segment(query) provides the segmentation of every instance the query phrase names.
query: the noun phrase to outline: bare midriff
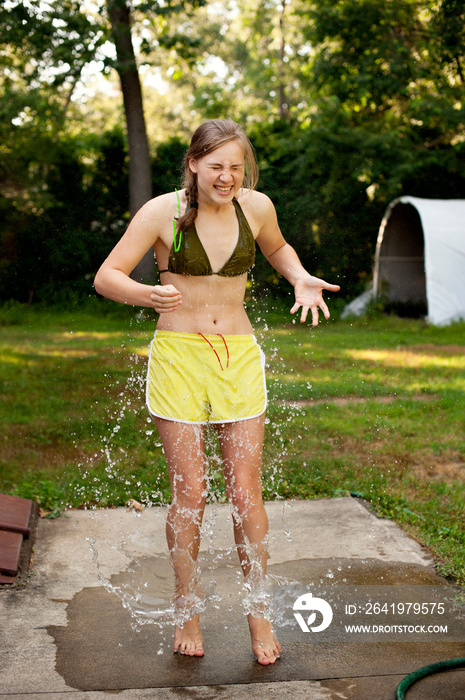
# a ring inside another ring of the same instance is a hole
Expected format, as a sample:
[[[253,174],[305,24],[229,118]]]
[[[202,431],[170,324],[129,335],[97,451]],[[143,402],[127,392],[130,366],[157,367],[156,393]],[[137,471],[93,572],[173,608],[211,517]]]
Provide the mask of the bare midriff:
[[[253,334],[253,329],[245,311],[243,303],[245,295],[247,279],[247,274],[233,277],[221,277],[215,274],[206,276],[188,276],[164,272],[162,279],[162,285],[172,284],[181,294],[182,302],[174,312],[160,314],[157,326],[158,330],[194,333],[232,335]]]

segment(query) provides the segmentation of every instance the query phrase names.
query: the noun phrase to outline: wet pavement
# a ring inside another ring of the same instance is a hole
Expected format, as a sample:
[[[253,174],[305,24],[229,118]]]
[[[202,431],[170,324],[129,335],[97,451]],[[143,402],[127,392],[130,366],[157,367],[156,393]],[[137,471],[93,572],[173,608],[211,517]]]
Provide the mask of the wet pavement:
[[[119,509],[92,511],[70,511],[57,520],[39,520],[29,577],[20,585],[0,590],[0,697],[83,700],[116,697],[126,700],[152,698],[232,699],[381,700],[393,698],[397,685],[408,674],[425,665],[452,658],[465,657],[465,619],[463,607],[448,616],[448,633],[435,635],[354,633],[345,631],[347,622],[385,624],[390,612],[413,600],[426,602],[418,614],[408,617],[409,624],[439,621],[431,614],[446,591],[448,600],[456,597],[456,590],[437,575],[427,553],[392,522],[375,517],[361,501],[354,498],[266,503],[271,533],[269,565],[275,607],[279,618],[277,631],[284,650],[277,664],[261,668],[253,657],[242,603],[244,594],[233,538],[228,505],[210,505],[206,513],[201,558],[202,580],[212,595],[202,619],[206,657],[195,659],[172,654],[172,628],[151,623],[154,609],[166,609],[172,589],[172,574],[165,541],[166,507],[153,507],[141,513]],[[405,693],[408,700],[465,699],[465,669],[444,672],[421,680]],[[311,591],[316,606],[303,616],[309,632],[300,628],[292,607],[297,597]],[[333,618],[326,629],[314,632],[326,614],[318,604],[323,598],[332,606]],[[384,609],[373,610],[373,601],[384,594]]]

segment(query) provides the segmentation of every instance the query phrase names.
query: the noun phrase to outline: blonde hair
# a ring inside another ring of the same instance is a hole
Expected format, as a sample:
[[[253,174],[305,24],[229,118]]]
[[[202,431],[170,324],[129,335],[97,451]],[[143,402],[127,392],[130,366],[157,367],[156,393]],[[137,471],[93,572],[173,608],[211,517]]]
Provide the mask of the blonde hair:
[[[243,185],[250,189],[254,189],[258,180],[258,168],[251,143],[240,125],[230,119],[212,119],[201,124],[193,134],[190,145],[183,162],[184,175],[183,184],[188,205],[188,211],[177,220],[177,231],[184,230],[193,223],[197,215],[197,208],[191,205],[196,204],[198,195],[197,186],[197,175],[188,167],[191,159],[197,160],[210,153],[229,141],[237,140],[244,151],[245,171]]]

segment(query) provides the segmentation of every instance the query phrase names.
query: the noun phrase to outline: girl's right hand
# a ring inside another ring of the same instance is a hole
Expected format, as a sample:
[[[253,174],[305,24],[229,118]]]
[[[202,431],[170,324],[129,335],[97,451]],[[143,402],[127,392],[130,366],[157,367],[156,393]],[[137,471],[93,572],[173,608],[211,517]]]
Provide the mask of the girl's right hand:
[[[166,285],[157,285],[152,288],[151,297],[153,307],[157,313],[166,313],[176,311],[177,308],[182,302],[181,294],[173,285],[170,284]]]

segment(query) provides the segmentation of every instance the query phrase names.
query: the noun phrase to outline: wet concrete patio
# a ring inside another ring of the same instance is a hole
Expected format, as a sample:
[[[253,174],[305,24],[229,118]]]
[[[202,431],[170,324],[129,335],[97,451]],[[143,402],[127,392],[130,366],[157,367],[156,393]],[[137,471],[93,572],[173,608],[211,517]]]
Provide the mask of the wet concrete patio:
[[[209,505],[206,515],[201,560],[204,583],[216,593],[202,617],[206,656],[199,660],[172,654],[172,628],[147,623],[147,616],[134,617],[134,609],[167,608],[172,587],[172,576],[165,539],[166,507],[154,507],[141,513],[120,509],[67,512],[65,517],[39,522],[30,574],[26,584],[0,591],[0,697],[83,699],[119,697],[123,700],[134,698],[266,698],[373,700],[394,698],[395,689],[404,676],[425,665],[465,655],[465,622],[463,608],[451,617],[448,634],[422,637],[366,635],[360,638],[346,633],[341,616],[356,592],[383,592],[391,604],[408,591],[441,596],[444,584],[453,596],[456,590],[438,576],[427,553],[392,522],[375,517],[359,499],[339,498],[328,500],[266,503],[271,533],[269,569],[281,611],[277,631],[283,647],[282,657],[274,666],[259,667],[252,654],[242,602],[244,594],[233,538],[228,505]],[[305,632],[297,625],[291,604],[298,592],[309,591],[332,602],[335,617],[326,632]],[[465,669],[433,675],[409,689],[408,700],[431,699],[463,700],[465,693]],[[337,598],[344,599],[344,605],[337,607]]]

